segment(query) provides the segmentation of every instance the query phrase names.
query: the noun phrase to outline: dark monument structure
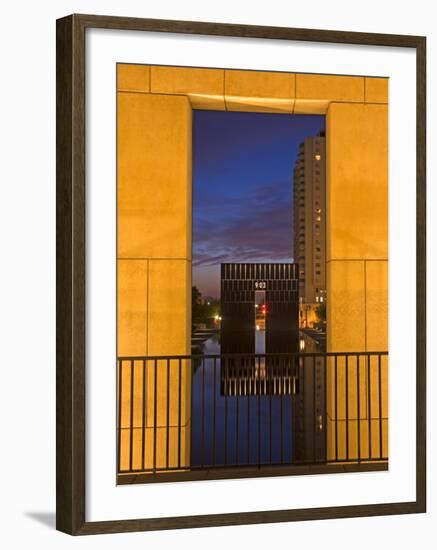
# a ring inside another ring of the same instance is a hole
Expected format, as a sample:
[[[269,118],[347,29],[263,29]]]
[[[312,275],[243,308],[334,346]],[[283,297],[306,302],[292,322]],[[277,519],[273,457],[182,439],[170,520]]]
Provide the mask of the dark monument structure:
[[[325,382],[324,371],[317,358],[311,357],[302,358],[295,355],[299,352],[299,330],[298,263],[225,263],[221,265],[221,378],[220,393],[227,396],[262,396],[292,399],[292,463],[319,462],[326,460],[325,422]]]
[[[292,394],[296,391],[295,361],[280,354],[297,352],[299,343],[298,314],[298,272],[297,265],[292,263],[226,263],[221,265],[221,352],[224,357],[222,363],[222,393],[229,395],[243,395]],[[241,354],[241,357],[226,357],[227,354]]]
[[[255,353],[256,307],[256,294],[264,293],[265,299],[266,313],[265,326],[265,353],[297,352],[299,339],[298,318],[298,273],[297,264],[289,263],[223,263],[221,267],[221,347],[222,353]]]

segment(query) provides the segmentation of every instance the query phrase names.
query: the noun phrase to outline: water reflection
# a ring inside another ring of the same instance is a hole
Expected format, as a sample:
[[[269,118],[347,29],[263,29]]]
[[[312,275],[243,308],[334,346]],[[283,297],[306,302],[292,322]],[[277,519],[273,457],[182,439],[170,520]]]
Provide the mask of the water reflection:
[[[213,359],[205,358],[198,361],[193,372],[192,401],[192,432],[191,459],[192,467],[208,466],[273,464],[290,463],[292,459],[292,453],[293,365],[284,363],[270,364],[251,358],[243,360],[227,359],[218,357]],[[203,342],[202,351],[204,355],[220,355],[221,349],[218,334]]]

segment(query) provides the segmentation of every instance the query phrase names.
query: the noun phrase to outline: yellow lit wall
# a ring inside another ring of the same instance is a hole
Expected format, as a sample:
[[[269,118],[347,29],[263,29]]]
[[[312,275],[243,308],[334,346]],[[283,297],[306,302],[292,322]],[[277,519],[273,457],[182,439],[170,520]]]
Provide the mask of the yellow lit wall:
[[[328,333],[327,337],[328,351],[388,351],[388,105],[383,103],[333,103],[329,105],[327,117],[328,150],[327,155],[327,279],[328,297],[327,320]],[[361,456],[378,457],[380,452],[379,431],[379,392],[378,359],[372,358],[367,362],[363,357],[357,367],[355,358],[350,358],[348,384],[346,388],[345,359],[338,362],[338,392],[340,396],[337,414],[337,425],[340,456],[346,456],[346,389],[348,393],[349,457],[356,458],[358,454],[358,441],[361,445]],[[333,369],[328,376],[328,457],[334,458],[335,411]],[[387,454],[388,434],[388,386],[386,356],[381,365],[382,376],[381,383],[382,402],[383,454]],[[373,100],[379,88],[367,86]],[[360,378],[360,396],[357,395],[356,375]],[[358,440],[358,418],[360,425],[360,435]]]
[[[328,349],[338,351],[387,350],[387,219],[387,79],[230,70],[119,64],[118,72],[118,356],[183,355],[190,353],[191,319],[191,203],[192,109],[252,111],[304,114],[327,114],[327,231]],[[165,452],[167,399],[165,391],[167,382],[165,373],[158,381],[157,448],[150,447],[153,438],[147,437],[146,466],[150,466],[150,457],[156,450],[157,466],[163,465]],[[190,364],[186,361],[182,372],[184,465],[189,464],[190,416]],[[142,450],[136,435],[142,428],[142,398],[134,391],[134,467],[141,464]],[[127,466],[130,397],[123,397],[122,402],[122,440],[121,467]],[[174,457],[176,412],[172,409],[178,378],[173,372],[170,377],[170,457]],[[332,380],[327,379],[329,453],[332,453]],[[147,411],[146,430],[153,432],[153,397],[148,396],[145,404]],[[139,362],[134,362],[134,388],[142,387],[142,370]],[[126,389],[130,383],[130,372],[126,370],[122,384]],[[148,384],[154,383],[153,369],[146,374]],[[366,419],[369,411],[362,409],[360,418]],[[384,380],[384,395],[387,396],[387,380]],[[385,397],[383,415],[387,416]]]
[[[186,96],[141,93],[142,86],[148,86],[148,80],[141,67],[133,66],[132,74],[121,65],[118,99],[118,357],[190,354],[191,258],[191,147],[192,113],[190,104]],[[159,361],[157,369],[156,467],[164,466],[167,432],[167,364]],[[133,468],[141,464],[143,416],[143,405],[141,396],[143,371],[141,362],[134,363],[134,413]],[[190,402],[189,363],[184,361],[181,376],[183,398],[182,411],[182,465],[189,463],[190,411],[186,404]],[[177,412],[175,408],[179,382],[177,365],[171,365],[169,385],[170,412],[169,445],[170,462],[174,465],[177,446]],[[130,394],[125,390],[122,405],[122,436],[121,469],[128,467],[130,412]],[[153,454],[154,394],[149,391],[146,404],[146,467],[150,467]],[[151,361],[146,368],[147,388],[153,388],[155,372]],[[122,388],[130,388],[131,367],[127,364],[123,371]]]

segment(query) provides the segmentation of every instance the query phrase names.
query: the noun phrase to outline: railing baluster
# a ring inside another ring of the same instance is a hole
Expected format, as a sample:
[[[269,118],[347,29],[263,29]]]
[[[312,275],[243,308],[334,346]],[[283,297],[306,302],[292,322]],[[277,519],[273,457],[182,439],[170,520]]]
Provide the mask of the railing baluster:
[[[156,465],[157,443],[157,387],[158,383],[157,376],[157,358],[154,361],[154,416],[153,439],[153,473],[156,473]]]
[[[147,411],[146,390],[147,386],[146,385],[146,360],[143,359],[142,364],[143,377],[142,394],[143,413],[142,430],[142,470],[146,469],[145,468],[145,463],[146,441],[146,432],[147,414],[146,416]]]
[[[238,382],[240,378],[240,363],[241,359],[239,359],[237,363],[236,378],[236,422],[235,445],[235,449],[236,463],[238,466],[238,455],[239,457],[238,448],[239,423],[239,390],[240,388]]]
[[[383,457],[383,451],[382,444],[383,446],[382,431],[382,391],[381,382],[382,384],[381,375],[381,354],[378,354],[378,377],[379,397],[378,395],[379,403],[379,437],[380,455],[380,459],[384,458]]]
[[[349,461],[349,388],[348,355],[345,355],[345,370],[346,368],[345,377],[345,391],[346,395],[345,404],[346,409],[345,413],[346,423],[346,460]]]
[[[372,433],[371,420],[371,382],[370,359],[370,355],[367,355],[367,360],[368,382],[367,386],[368,392],[368,434],[369,456],[369,460],[372,460],[372,438],[371,431]]]
[[[316,359],[314,354],[312,357],[312,367],[313,374],[312,378],[313,388],[313,443],[313,461],[315,462],[317,458],[317,450],[316,452],[317,446],[317,405],[316,382]]]
[[[167,384],[166,413],[166,467],[168,470],[169,464],[169,441],[170,423],[170,359],[167,359],[167,379],[166,377]]]
[[[326,461],[327,459],[328,441],[327,412],[327,399],[326,395],[327,381],[327,359],[326,354],[323,357],[323,367],[324,387],[325,391],[324,396],[323,422],[324,436],[324,455]]]
[[[335,354],[334,359],[334,367],[335,389],[334,394],[335,400],[335,404],[334,402],[335,410],[335,460],[338,461],[338,365],[337,354]]]
[[[260,467],[261,463],[261,398],[261,371],[260,358],[258,355],[258,467]]]
[[[272,389],[273,391],[272,384],[272,368],[274,368],[274,357],[270,358],[271,363],[269,365],[267,358],[265,359],[266,369],[266,379],[268,380],[269,402],[269,463],[272,464]]]
[[[200,365],[202,372],[202,379],[201,392],[202,390],[201,399],[201,464],[203,468],[205,461],[205,359],[202,357]]]
[[[130,388],[130,434],[129,455],[129,470],[133,470],[133,425],[134,403],[134,362],[135,361],[131,360],[130,368],[131,373]]]
[[[215,456],[216,434],[216,359],[214,356],[213,373],[214,376],[213,381],[213,429],[212,452],[212,464],[214,467],[215,463]]]
[[[284,384],[286,383],[288,373],[284,367],[284,361],[283,357],[280,361],[280,375],[282,371],[282,376],[280,376],[281,383],[280,394],[280,461],[282,465],[284,461],[283,452],[283,398],[285,390]]]
[[[182,365],[180,357],[178,363],[178,468],[182,467],[181,466],[181,445],[182,431],[181,412],[182,404],[181,400],[182,378]]]
[[[297,408],[296,402],[297,403],[299,402],[301,389],[302,388],[300,368],[300,360],[298,357],[294,356],[292,360],[292,370],[294,377],[293,384],[295,392],[293,396],[290,400],[290,415],[289,419],[291,428],[291,430],[296,429],[296,425],[294,417],[294,413]],[[296,438],[291,435],[290,446],[290,461],[293,462],[293,458],[296,456],[296,452],[294,446]]]
[[[119,473],[121,470],[121,448],[122,442],[121,444],[122,438],[122,367],[123,363],[122,359],[118,359],[118,376],[119,380],[118,389],[118,438],[117,461],[117,469]]]
[[[224,464],[227,465],[227,435],[228,407],[228,401],[227,397],[228,391],[226,391],[226,388],[228,388],[229,369],[230,361],[228,358],[225,363],[226,366],[225,371],[225,416],[224,439]]]
[[[248,394],[247,401],[247,464],[250,464],[250,395],[251,391],[252,371],[252,360],[251,360],[247,368],[247,376],[249,384]]]
[[[356,360],[356,380],[357,402],[357,445],[358,461],[361,462],[361,448],[360,425],[360,365],[359,356],[357,353]]]

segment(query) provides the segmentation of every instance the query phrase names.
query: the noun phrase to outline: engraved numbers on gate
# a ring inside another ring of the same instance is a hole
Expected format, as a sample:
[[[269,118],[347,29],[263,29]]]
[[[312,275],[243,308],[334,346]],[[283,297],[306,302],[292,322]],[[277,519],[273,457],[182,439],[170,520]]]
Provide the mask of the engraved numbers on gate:
[[[265,290],[267,286],[267,285],[266,281],[255,281],[254,284],[255,289],[261,290]]]

